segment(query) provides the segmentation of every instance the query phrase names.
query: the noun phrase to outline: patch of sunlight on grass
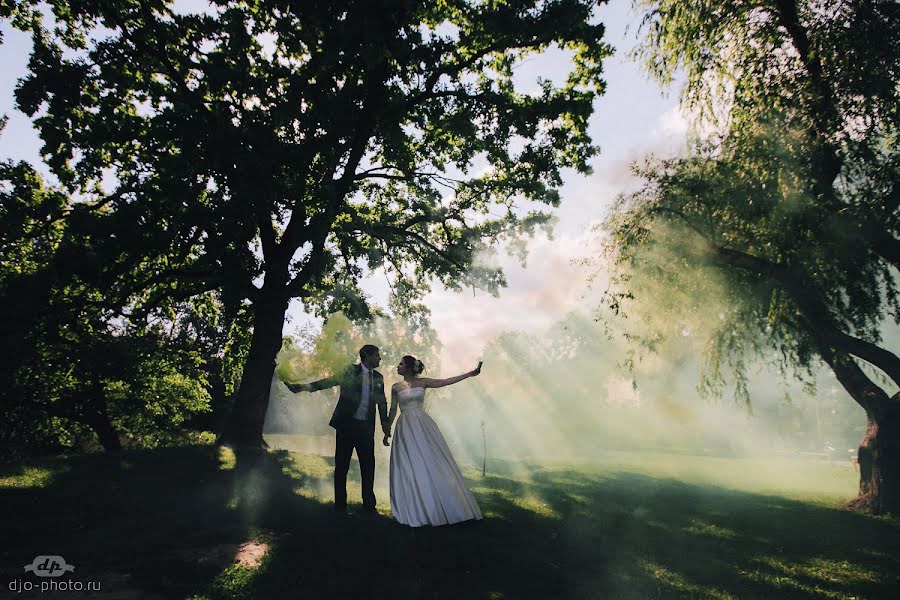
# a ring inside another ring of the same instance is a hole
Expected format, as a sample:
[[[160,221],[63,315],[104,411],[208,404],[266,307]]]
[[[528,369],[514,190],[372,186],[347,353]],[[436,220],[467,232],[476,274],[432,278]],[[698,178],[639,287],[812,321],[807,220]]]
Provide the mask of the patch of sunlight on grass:
[[[540,498],[528,495],[530,496],[518,497],[513,499],[513,503],[523,509],[533,513],[538,516],[549,519],[562,519],[561,515]]]
[[[692,519],[689,526],[683,529],[686,533],[720,539],[734,539],[738,536],[733,530],[699,519]]]
[[[282,471],[289,475],[301,473],[309,477],[320,479],[330,479],[333,474],[333,468],[324,457],[317,455],[310,455],[290,453],[290,466],[285,467]]]
[[[833,505],[854,496],[858,485],[858,477],[849,464],[805,461],[794,459],[770,458],[736,458],[704,457],[658,453],[612,453],[594,465],[587,463],[580,470],[587,472],[600,470],[641,473],[658,478],[673,478],[690,484],[712,484],[736,490],[770,494],[797,499],[816,504]]]
[[[540,465],[530,476],[525,479],[525,483],[564,486],[575,489],[611,478],[615,470],[612,466],[597,460],[590,463],[578,462],[565,462],[555,465]]]
[[[844,584],[877,583],[880,579],[878,574],[870,570],[845,560],[834,560],[816,557],[797,567],[807,575],[834,583]]]
[[[690,594],[691,597],[695,596],[709,598],[736,600],[737,596],[732,595],[716,588],[707,586],[703,586],[689,581],[681,575],[655,562],[644,560],[639,560],[638,563],[643,570],[661,584],[670,589],[675,590],[682,594]]]
[[[465,467],[465,466],[460,464],[461,473],[463,474],[464,478],[470,481],[474,481],[479,480],[483,478],[480,466],[476,470],[476,468]]]
[[[470,487],[470,492],[476,496],[487,497],[493,495],[500,496],[505,499],[506,495],[502,493],[498,490],[487,486],[482,486],[478,487]],[[494,510],[479,500],[479,505],[485,519],[491,519],[508,520],[501,510]]]
[[[323,479],[307,478],[301,483],[296,484],[292,486],[293,491],[297,496],[318,502],[322,504],[330,504],[333,500],[333,481]]]
[[[323,502],[323,499],[320,494],[318,490],[308,487],[301,486],[294,488],[294,493],[298,496],[311,500],[319,502]]]
[[[544,518],[557,520],[563,517],[555,510],[543,499],[532,494],[523,495],[519,492],[495,487],[482,486],[480,487],[473,487],[469,489],[473,494],[480,495],[500,497],[505,502],[525,511],[532,513],[536,516]],[[498,516],[498,513],[488,509],[485,515]]]
[[[249,599],[253,598],[252,585],[258,571],[258,567],[251,567],[240,564],[236,564],[225,569],[217,576],[210,586],[209,593],[191,596],[188,600],[205,600],[215,598]]]
[[[575,504],[579,504],[586,505],[589,503],[589,497],[582,493],[577,493],[571,492],[568,496],[571,501]]]
[[[843,585],[863,583],[877,583],[880,579],[876,573],[848,562],[821,558],[815,558],[801,564],[795,564],[768,556],[756,556],[751,562],[761,567],[754,570],[740,569],[738,573],[749,580],[784,588],[791,588],[810,594],[817,594],[824,597],[845,600],[853,597],[839,591],[825,588],[814,582],[819,581],[825,584],[838,584]]]
[[[230,448],[222,446],[218,450],[219,466],[219,470],[231,470],[235,468],[236,464],[236,457],[234,451]]]
[[[0,478],[0,488],[18,489],[23,488],[38,488],[47,486],[53,478],[55,474],[51,469],[34,467],[24,467],[21,474]]]
[[[246,567],[257,568],[269,551],[269,544],[256,542],[252,541],[248,541],[240,545],[235,553],[234,562],[238,563]]]
[[[576,488],[612,480],[624,474],[640,474],[659,480],[674,479],[690,485],[712,485],[728,489],[800,500],[812,504],[833,507],[855,496],[858,488],[858,476],[849,463],[802,460],[795,458],[729,457],[702,456],[653,452],[613,452],[595,458],[542,463],[530,473],[529,483],[549,485],[565,485]],[[516,466],[506,465],[508,470],[514,471]]]

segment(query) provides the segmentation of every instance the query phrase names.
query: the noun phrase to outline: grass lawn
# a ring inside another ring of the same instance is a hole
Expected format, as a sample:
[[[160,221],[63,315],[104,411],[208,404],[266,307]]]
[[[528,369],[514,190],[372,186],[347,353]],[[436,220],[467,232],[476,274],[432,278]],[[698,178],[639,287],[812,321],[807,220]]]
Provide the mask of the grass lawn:
[[[0,569],[3,598],[372,598],[900,598],[900,522],[862,515],[837,508],[854,493],[856,474],[847,466],[824,463],[730,459],[622,453],[582,462],[539,464],[490,463],[487,477],[465,468],[485,521],[435,529],[409,529],[390,521],[385,460],[380,461],[377,475],[380,516],[331,514],[331,458],[274,450],[238,461],[229,451],[212,447],[190,447],[107,455],[65,457],[0,465]],[[37,555],[60,555],[76,569],[59,580],[101,581],[99,594],[10,592],[12,581],[47,582],[22,570]],[[358,471],[353,463],[350,499],[359,499]]]

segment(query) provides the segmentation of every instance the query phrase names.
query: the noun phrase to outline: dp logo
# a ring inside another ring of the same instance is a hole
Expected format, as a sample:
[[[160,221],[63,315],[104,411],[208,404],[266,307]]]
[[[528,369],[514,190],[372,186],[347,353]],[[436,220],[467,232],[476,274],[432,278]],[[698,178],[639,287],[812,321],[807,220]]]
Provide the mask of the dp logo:
[[[66,572],[74,572],[74,565],[68,565],[63,557],[59,556],[46,556],[42,555],[34,558],[32,563],[24,566],[25,573],[30,571],[41,577],[57,577]]]

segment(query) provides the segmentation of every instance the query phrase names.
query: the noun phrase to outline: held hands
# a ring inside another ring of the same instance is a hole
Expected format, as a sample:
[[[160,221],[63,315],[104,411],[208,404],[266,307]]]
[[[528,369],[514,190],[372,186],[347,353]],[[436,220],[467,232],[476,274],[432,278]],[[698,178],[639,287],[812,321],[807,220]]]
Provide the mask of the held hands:
[[[391,436],[390,432],[385,432],[383,440],[383,445],[386,446],[390,446],[389,439]]]
[[[302,384],[286,383],[286,385],[290,391],[294,393],[303,392],[308,392],[312,391],[309,384]]]

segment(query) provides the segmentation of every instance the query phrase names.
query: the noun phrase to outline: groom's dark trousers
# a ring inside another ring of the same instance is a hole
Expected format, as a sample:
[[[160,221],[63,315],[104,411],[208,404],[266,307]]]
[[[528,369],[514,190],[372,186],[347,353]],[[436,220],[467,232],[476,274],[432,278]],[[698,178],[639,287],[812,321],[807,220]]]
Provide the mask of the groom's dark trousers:
[[[367,510],[374,510],[376,503],[374,492],[375,454],[374,453],[374,430],[370,428],[368,422],[354,419],[354,423],[346,424],[336,429],[336,447],[335,454],[334,487],[335,508],[340,510],[346,508],[347,500],[346,481],[353,450],[356,450],[360,468],[363,506]]]
[[[313,391],[332,387],[336,385],[340,385],[340,397],[329,424],[336,430],[334,481],[335,510],[346,510],[347,499],[346,482],[353,451],[356,450],[360,466],[363,504],[365,510],[375,510],[376,501],[374,490],[375,457],[374,451],[375,415],[377,405],[383,430],[388,431],[389,427],[387,404],[384,392],[384,378],[378,371],[372,370],[368,409],[363,420],[354,418],[362,399],[362,381],[363,373],[361,365],[354,364],[339,375],[313,382],[309,384]]]

